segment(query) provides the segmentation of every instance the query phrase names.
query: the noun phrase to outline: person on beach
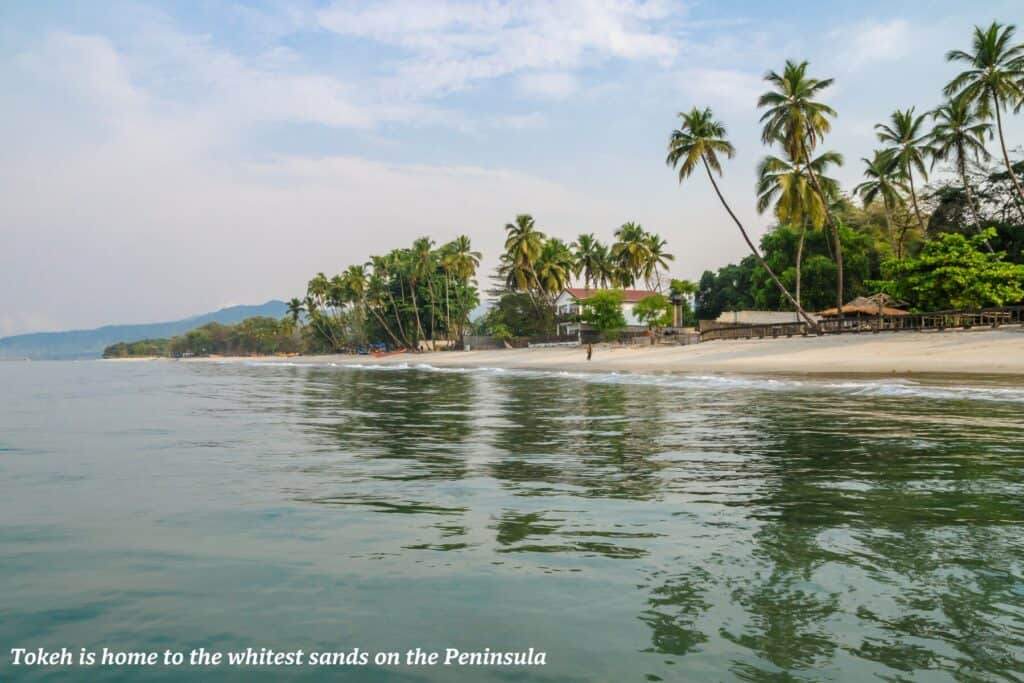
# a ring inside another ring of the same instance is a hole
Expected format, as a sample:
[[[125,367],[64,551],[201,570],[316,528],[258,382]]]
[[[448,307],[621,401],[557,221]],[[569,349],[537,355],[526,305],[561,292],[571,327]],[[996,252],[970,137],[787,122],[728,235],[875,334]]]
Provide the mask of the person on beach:
[[[587,361],[590,361],[592,356],[592,344],[588,343],[587,348]]]

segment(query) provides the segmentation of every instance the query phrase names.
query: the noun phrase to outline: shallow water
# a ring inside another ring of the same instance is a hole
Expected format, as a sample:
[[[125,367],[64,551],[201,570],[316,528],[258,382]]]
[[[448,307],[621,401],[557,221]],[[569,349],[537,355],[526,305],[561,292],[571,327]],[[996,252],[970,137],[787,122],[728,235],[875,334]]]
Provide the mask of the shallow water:
[[[547,666],[528,668],[374,667],[331,670],[334,678],[377,681],[449,680],[553,681],[1024,680],[1024,388],[1013,382],[953,384],[897,380],[799,380],[685,376],[577,375],[491,370],[365,369],[289,363],[0,363],[0,680],[172,680],[325,678],[319,670],[32,669],[10,667],[9,648],[213,649],[426,650],[543,650]]]

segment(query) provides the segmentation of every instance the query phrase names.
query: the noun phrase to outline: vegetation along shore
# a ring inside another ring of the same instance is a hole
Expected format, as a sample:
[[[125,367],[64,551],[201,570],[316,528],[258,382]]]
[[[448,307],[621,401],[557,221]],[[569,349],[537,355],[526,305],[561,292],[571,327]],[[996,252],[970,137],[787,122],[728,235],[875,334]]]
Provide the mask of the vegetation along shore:
[[[848,159],[828,148],[828,137],[840,114],[825,102],[834,79],[815,75],[807,61],[791,61],[765,75],[765,91],[753,105],[760,111],[765,155],[758,165],[754,187],[758,210],[776,221],[757,243],[716,182],[735,153],[724,123],[708,108],[696,106],[683,111],[669,137],[666,160],[682,184],[703,175],[751,253],[741,261],[704,274],[694,283],[668,275],[676,260],[665,237],[631,220],[597,233],[557,236],[527,213],[506,223],[504,252],[484,291],[477,276],[481,258],[466,234],[439,245],[431,236],[310,280],[304,295],[292,299],[285,319],[253,318],[231,326],[213,323],[173,338],[137,341],[107,347],[104,357],[373,353],[463,349],[470,334],[518,347],[526,340],[564,337],[567,321],[582,342],[584,329],[594,339],[613,341],[628,331],[624,290],[632,294],[630,313],[657,339],[665,328],[686,329],[731,310],[791,311],[809,337],[744,346],[733,361],[722,365],[735,344],[717,340],[710,348],[642,352],[668,369],[727,366],[731,369],[809,371],[824,357],[833,370],[871,367],[875,371],[982,371],[985,360],[995,372],[1021,372],[1021,335],[1009,329],[944,337],[905,333],[881,341],[820,338],[820,311],[831,307],[841,322],[850,299],[878,295],[912,313],[1024,304],[1024,161],[1005,133],[1004,121],[1024,109],[1024,45],[1017,40],[1014,25],[975,26],[964,49],[950,49],[945,58],[962,69],[925,108],[906,102],[875,126],[879,148],[860,161],[864,181],[847,189],[831,176]],[[530,357],[563,358],[573,365],[567,350]],[[572,308],[557,303],[575,285]],[[469,354],[444,363],[472,363]],[[870,362],[853,354],[882,354]],[[783,351],[790,361],[770,360]],[[474,319],[484,299],[490,306]]]

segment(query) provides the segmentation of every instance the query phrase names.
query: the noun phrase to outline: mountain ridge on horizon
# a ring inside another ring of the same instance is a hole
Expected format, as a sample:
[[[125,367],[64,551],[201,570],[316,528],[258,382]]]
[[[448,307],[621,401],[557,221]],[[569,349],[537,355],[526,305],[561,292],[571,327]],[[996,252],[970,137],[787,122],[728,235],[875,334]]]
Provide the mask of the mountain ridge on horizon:
[[[111,324],[95,328],[63,331],[26,333],[0,338],[0,360],[22,359],[41,360],[65,360],[99,358],[105,347],[118,342],[131,342],[149,338],[165,338],[177,335],[210,322],[233,324],[250,317],[261,316],[280,318],[287,314],[287,304],[283,301],[274,299],[261,304],[229,306],[219,310],[172,321],[134,324]]]

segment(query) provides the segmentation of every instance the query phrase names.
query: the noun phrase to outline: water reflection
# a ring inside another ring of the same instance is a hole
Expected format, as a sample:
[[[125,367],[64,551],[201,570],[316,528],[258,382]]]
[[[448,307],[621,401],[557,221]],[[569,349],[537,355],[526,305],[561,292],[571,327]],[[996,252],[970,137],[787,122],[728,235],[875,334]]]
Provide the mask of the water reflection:
[[[750,388],[691,391],[671,387],[464,373],[382,372],[311,369],[305,375],[297,430],[315,445],[301,466],[305,479],[295,488],[297,501],[360,511],[360,522],[382,530],[372,543],[379,554],[459,554],[467,566],[500,567],[529,575],[568,571],[609,579],[648,633],[635,647],[651,677],[671,679],[683,661],[713,672],[707,678],[758,681],[842,679],[852,666],[865,676],[899,680],[928,672],[968,680],[1020,676],[1024,649],[1024,455],[1019,448],[1017,415],[1012,404],[838,396],[833,393],[762,391]]]

